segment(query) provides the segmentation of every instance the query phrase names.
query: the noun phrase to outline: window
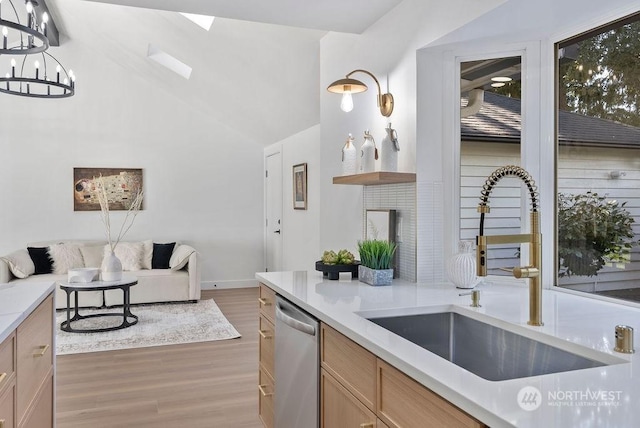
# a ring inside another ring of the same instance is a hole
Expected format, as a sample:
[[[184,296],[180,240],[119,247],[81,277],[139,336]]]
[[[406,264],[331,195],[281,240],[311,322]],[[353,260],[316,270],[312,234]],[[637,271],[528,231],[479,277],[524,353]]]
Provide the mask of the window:
[[[640,115],[637,110],[640,103],[640,15],[636,15],[559,43],[557,47],[558,104],[557,157],[557,286],[617,298],[640,302],[640,178]]]

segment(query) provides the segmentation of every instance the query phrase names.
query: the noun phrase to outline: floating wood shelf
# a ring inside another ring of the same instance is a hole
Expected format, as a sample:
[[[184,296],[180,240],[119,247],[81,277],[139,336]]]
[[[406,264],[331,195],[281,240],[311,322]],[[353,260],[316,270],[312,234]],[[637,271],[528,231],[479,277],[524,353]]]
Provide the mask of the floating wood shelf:
[[[374,172],[351,175],[333,177],[333,184],[360,185],[372,185],[391,184],[416,182],[416,173],[391,172],[377,171],[379,172]]]

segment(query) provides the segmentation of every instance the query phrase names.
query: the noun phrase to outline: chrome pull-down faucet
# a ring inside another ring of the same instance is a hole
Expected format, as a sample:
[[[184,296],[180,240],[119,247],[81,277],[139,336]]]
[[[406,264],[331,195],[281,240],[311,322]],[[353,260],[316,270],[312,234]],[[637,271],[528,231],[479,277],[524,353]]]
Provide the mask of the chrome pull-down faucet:
[[[534,326],[542,326],[542,311],[541,260],[541,239],[538,206],[538,194],[535,182],[529,173],[521,167],[510,165],[496,169],[486,180],[481,193],[480,201],[477,210],[480,214],[479,234],[476,238],[477,250],[477,276],[487,276],[487,246],[496,244],[519,243],[528,243],[530,264],[526,266],[513,268],[513,274],[515,278],[529,278],[529,319],[528,324]],[[484,236],[484,215],[490,212],[489,199],[493,187],[505,176],[513,176],[522,180],[527,187],[531,202],[530,220],[531,224],[531,232],[526,234]]]

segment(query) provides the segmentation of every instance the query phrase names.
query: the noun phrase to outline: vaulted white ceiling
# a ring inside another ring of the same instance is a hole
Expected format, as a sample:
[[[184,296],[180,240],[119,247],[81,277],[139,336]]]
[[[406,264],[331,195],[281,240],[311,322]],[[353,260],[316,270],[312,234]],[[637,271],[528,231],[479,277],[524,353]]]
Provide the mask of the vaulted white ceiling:
[[[245,0],[241,1],[197,0],[108,0],[104,2],[81,0],[46,0],[61,34],[61,47],[52,48],[52,54],[66,58],[83,55],[68,65],[78,74],[77,92],[86,91],[98,78],[106,90],[116,93],[124,90],[116,75],[109,80],[100,69],[117,70],[130,81],[144,79],[144,86],[163,91],[175,102],[224,124],[245,137],[267,146],[320,123],[319,40],[329,31],[361,32],[402,0],[325,0],[318,2],[291,0]],[[147,57],[149,43],[194,69],[189,79],[185,79]],[[204,31],[177,11],[217,16],[210,31]]]
[[[266,23],[329,31],[361,33],[394,7],[402,0],[322,0],[318,1],[298,0],[150,0],[89,0],[107,3],[170,11],[195,13],[249,21]]]

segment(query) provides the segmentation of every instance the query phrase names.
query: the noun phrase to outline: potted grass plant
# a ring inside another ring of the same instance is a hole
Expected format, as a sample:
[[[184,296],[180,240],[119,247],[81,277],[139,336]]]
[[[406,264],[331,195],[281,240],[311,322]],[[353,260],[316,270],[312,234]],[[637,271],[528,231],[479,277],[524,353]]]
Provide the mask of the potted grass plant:
[[[361,264],[359,268],[358,276],[361,281],[374,286],[383,285],[390,285],[393,278],[393,262],[394,256],[397,246],[394,242],[379,240],[364,240],[358,242],[358,248]]]

